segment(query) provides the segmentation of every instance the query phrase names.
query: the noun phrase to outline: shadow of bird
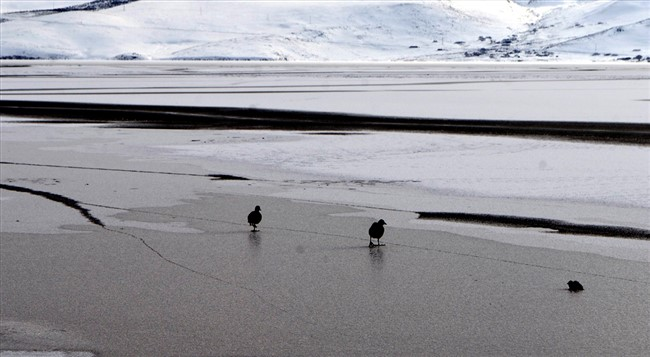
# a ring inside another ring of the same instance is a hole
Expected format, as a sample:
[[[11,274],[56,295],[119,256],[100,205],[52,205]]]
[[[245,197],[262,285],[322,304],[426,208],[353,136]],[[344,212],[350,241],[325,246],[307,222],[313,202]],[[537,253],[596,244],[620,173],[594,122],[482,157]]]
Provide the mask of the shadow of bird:
[[[569,287],[568,290],[571,292],[576,292],[584,290],[584,289],[580,282],[571,280],[567,283]]]
[[[248,216],[248,222],[253,228],[252,232],[257,232],[257,224],[259,224],[260,223],[262,219],[261,210],[260,206],[256,206],[254,211],[250,212]]]
[[[379,239],[383,236],[384,232],[384,227],[382,226],[386,225],[385,221],[381,218],[378,222],[374,222],[369,229],[369,233],[370,239],[369,247],[380,246],[386,245],[385,244],[381,244],[379,243]],[[373,238],[377,239],[377,244],[374,244],[372,240]]]

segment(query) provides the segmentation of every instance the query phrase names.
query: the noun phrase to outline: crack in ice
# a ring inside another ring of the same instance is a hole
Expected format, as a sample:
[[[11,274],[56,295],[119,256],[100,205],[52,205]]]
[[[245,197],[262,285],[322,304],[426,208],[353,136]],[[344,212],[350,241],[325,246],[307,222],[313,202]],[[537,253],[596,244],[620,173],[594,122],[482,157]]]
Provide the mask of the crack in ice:
[[[31,194],[63,204],[78,211],[91,223],[98,226],[107,231],[128,236],[138,241],[157,256],[168,263],[194,274],[247,291],[251,293],[265,303],[286,314],[291,314],[290,311],[270,302],[254,289],[225,280],[189,267],[170,259],[154,248],[144,239],[133,234],[109,228],[99,219],[93,216],[88,209],[81,207],[80,202],[70,198],[61,195],[48,192],[35,190],[23,187],[3,184],[0,184],[0,189],[10,190],[11,191]],[[313,323],[306,321],[311,324]]]
[[[37,196],[45,198],[50,200],[56,202],[63,204],[79,212],[90,222],[101,227],[105,228],[105,224],[99,219],[95,217],[91,214],[89,210],[81,206],[78,201],[69,198],[61,195],[52,193],[50,192],[35,190],[19,186],[10,185],[4,184],[0,184],[0,189],[4,189],[10,191],[26,193]]]

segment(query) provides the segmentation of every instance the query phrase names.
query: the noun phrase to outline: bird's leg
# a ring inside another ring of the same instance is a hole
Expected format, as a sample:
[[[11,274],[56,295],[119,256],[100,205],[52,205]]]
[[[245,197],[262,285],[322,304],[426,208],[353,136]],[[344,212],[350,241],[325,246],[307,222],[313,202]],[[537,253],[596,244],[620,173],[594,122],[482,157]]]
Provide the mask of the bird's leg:
[[[369,247],[373,247],[374,245],[372,241],[372,237],[370,237]]]

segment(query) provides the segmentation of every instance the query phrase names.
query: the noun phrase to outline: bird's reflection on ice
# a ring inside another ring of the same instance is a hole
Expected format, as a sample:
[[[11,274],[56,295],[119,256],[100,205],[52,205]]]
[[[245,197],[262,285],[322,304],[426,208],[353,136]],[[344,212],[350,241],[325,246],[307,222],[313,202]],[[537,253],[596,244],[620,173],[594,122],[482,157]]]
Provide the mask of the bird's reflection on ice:
[[[376,268],[381,268],[384,262],[384,253],[381,247],[376,247],[374,248],[370,248],[369,250],[369,254],[372,266]]]
[[[260,247],[262,238],[261,235],[262,234],[258,231],[254,232],[250,232],[249,235],[249,243],[251,247],[256,249]]]

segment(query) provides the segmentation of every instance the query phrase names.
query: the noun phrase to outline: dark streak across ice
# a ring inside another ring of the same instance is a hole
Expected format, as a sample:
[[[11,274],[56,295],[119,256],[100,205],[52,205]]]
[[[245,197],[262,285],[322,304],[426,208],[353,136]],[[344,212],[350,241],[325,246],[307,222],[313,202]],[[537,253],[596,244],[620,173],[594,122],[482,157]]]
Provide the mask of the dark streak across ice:
[[[289,311],[277,305],[266,300],[262,295],[252,288],[246,287],[191,268],[166,257],[160,252],[154,248],[144,239],[133,234],[106,227],[105,224],[91,214],[90,211],[80,206],[80,202],[64,196],[48,192],[35,190],[23,187],[3,184],[0,184],[0,188],[11,191],[31,194],[51,200],[55,202],[61,203],[78,211],[92,223],[101,227],[107,231],[127,236],[137,240],[149,250],[161,259],[175,266],[187,271],[221,283],[231,285],[240,289],[248,291],[265,303],[289,315]]]
[[[124,169],[110,168],[94,167],[80,166],[60,165],[44,164],[40,164],[17,162],[0,161],[0,165],[34,166],[41,167],[61,168],[85,170],[104,171],[120,172],[167,175],[200,177],[207,177],[213,180],[250,180],[244,177],[225,174],[206,174],[186,173],[142,170]]]
[[[31,194],[45,198],[55,202],[61,203],[71,208],[76,210],[82,214],[86,219],[92,223],[101,227],[105,227],[104,223],[100,220],[92,215],[88,209],[82,207],[79,202],[70,198],[60,195],[48,192],[35,190],[23,187],[17,186],[12,185],[0,184],[0,189]]]
[[[442,220],[466,223],[471,223],[495,225],[522,228],[542,228],[554,230],[558,233],[580,235],[590,235],[610,237],[615,237],[650,240],[650,230],[630,227],[580,224],[557,220],[541,218],[511,216],[501,215],[445,212],[417,212],[419,215],[419,219]]]
[[[257,129],[280,130],[325,131],[331,132],[363,130],[452,133],[457,134],[515,136],[528,136],[555,139],[581,140],[625,144],[650,145],[650,125],[643,123],[613,123],[499,120],[420,118],[364,115],[358,114],[247,108],[168,106],[102,104],[31,101],[0,100],[0,114],[22,117],[45,119],[51,123],[99,123],[124,128],[171,129]]]
[[[149,244],[142,238],[130,233],[114,229],[107,228],[100,220],[92,216],[88,210],[80,206],[80,204],[106,208],[146,213],[166,216],[161,213],[110,206],[79,202],[61,195],[10,185],[0,184],[0,189],[32,194],[62,203],[79,211],[93,223],[98,225],[107,231],[128,236],[139,241],[143,245],[161,259],[184,270],[218,282],[230,285],[248,291],[265,303],[284,313],[290,314],[289,311],[267,300],[254,289],[231,282],[191,268],[169,259]],[[443,219],[477,223],[483,223],[505,225],[520,227],[548,227],[543,225],[536,224],[533,222],[558,222],[566,225],[566,222],[541,219],[506,216],[497,216],[455,213],[443,213],[419,212],[421,219]],[[539,265],[534,265],[515,261],[496,259],[485,256],[428,248],[418,247],[402,243],[390,243],[397,246],[436,251],[442,253],[464,256],[475,258],[500,261],[506,263],[533,266],[541,268],[568,271],[563,269]],[[291,229],[286,227],[268,227],[274,229],[315,234],[356,240],[359,238],[354,236],[335,234],[315,231]],[[642,234],[642,239],[650,239],[650,232],[638,229],[622,227],[609,227],[624,231],[629,230]],[[588,272],[572,271],[578,273],[641,283],[647,282],[597,274]],[[215,219],[183,216],[189,219],[197,219],[239,225],[244,225],[239,222],[220,221]],[[577,233],[573,234],[592,234],[594,233]]]

